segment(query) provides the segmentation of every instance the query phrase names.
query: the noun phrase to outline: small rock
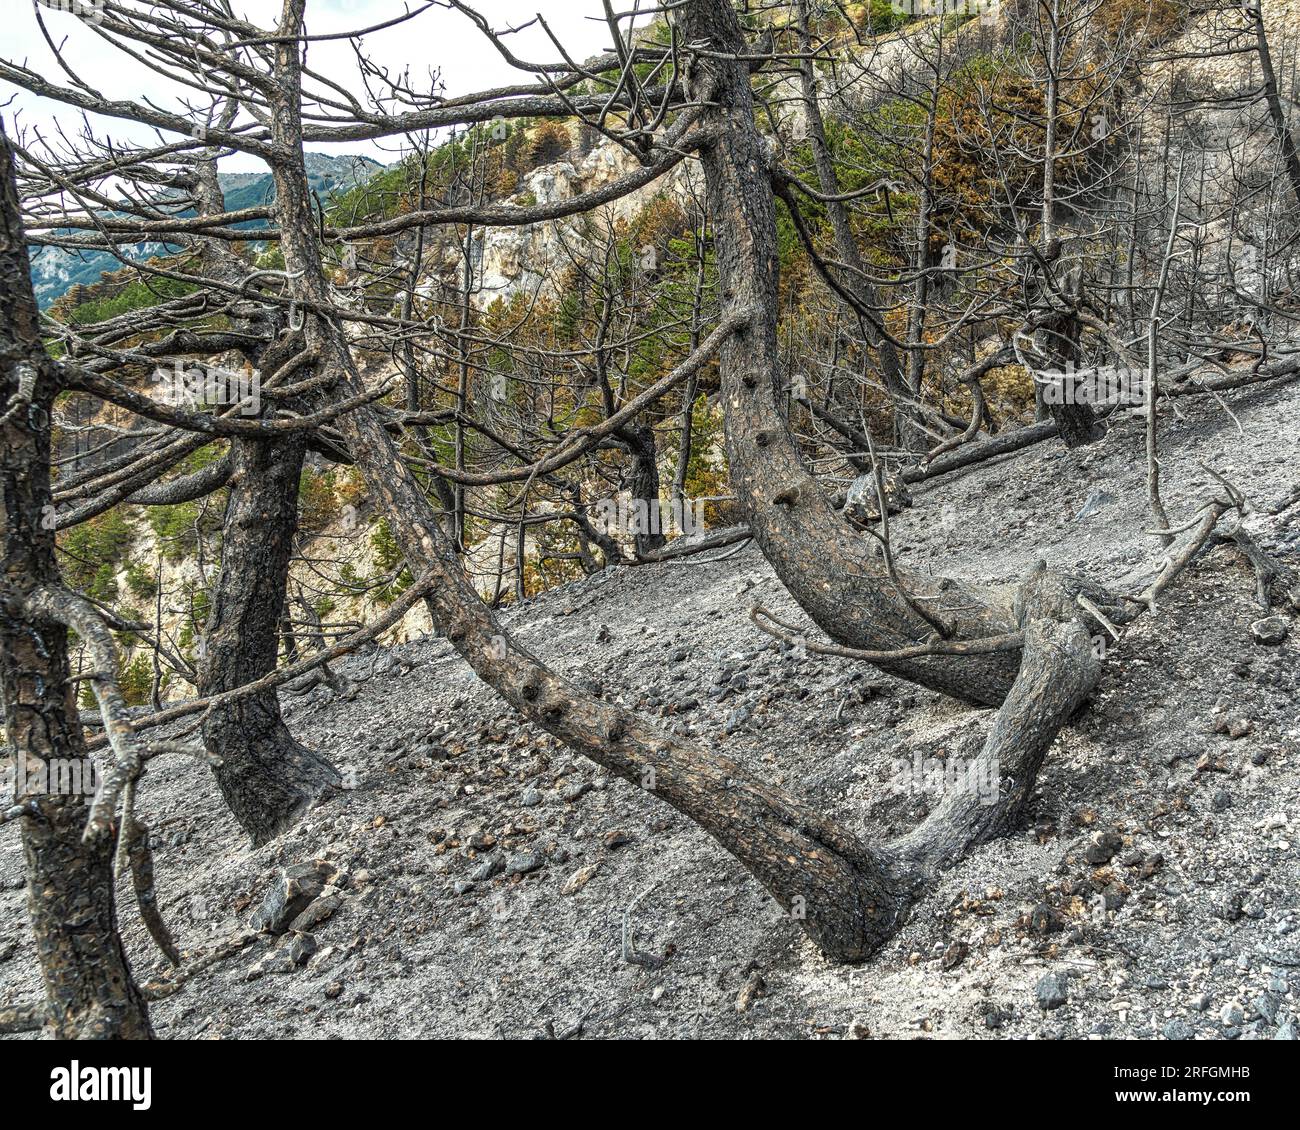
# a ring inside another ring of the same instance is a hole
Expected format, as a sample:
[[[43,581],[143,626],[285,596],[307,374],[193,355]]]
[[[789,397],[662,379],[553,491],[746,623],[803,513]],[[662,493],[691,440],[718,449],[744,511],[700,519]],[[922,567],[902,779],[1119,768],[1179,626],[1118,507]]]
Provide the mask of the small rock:
[[[1029,917],[1029,926],[1031,931],[1041,934],[1062,930],[1063,923],[1061,917],[1045,903],[1039,903],[1031,911]]]
[[[1105,830],[1092,836],[1084,853],[1086,861],[1094,865],[1101,865],[1109,862],[1123,845],[1122,837],[1113,830]]]
[[[747,704],[743,704],[732,711],[724,728],[725,733],[729,735],[740,729],[748,721],[752,714],[752,708]]]
[[[525,851],[512,855],[505,864],[505,873],[507,877],[526,875],[539,869],[545,864],[545,858],[541,853],[533,851]]]
[[[1252,1001],[1252,1007],[1258,1015],[1271,1023],[1275,1021],[1279,1008],[1280,1001],[1271,994],[1262,994]]]
[[[1161,1030],[1165,1038],[1169,1040],[1189,1040],[1193,1038],[1193,1030],[1185,1021],[1175,1018],[1166,1023]]]
[[[307,963],[319,948],[317,940],[312,933],[301,933],[294,936],[290,949],[290,958],[295,966],[301,966]]]
[[[599,864],[590,864],[578,869],[566,880],[561,889],[562,895],[572,895],[581,890],[594,876],[598,872]]]
[[[1068,998],[1067,983],[1065,977],[1058,973],[1047,973],[1037,983],[1035,989],[1035,995],[1039,1004],[1043,1009],[1052,1010],[1060,1007],[1065,1004]]]
[[[335,981],[327,985],[324,991],[325,998],[332,1000],[336,999],[343,993],[343,985],[341,981]]]
[[[735,1006],[738,1013],[747,1013],[755,1000],[767,995],[766,984],[760,973],[754,972],[749,978],[737,997]]]
[[[276,934],[284,934],[293,921],[323,892],[328,881],[336,872],[335,866],[324,860],[315,860],[280,869],[276,882],[252,917],[251,924],[254,929]]]
[[[475,883],[488,881],[503,870],[506,866],[505,862],[499,854],[493,854],[482,859],[469,875],[469,879]]]
[[[1251,632],[1254,639],[1259,645],[1281,645],[1289,636],[1289,625],[1286,619],[1280,616],[1269,616],[1256,621],[1251,624]]]
[[[941,968],[946,971],[952,969],[961,964],[969,952],[969,945],[963,941],[954,941],[946,949],[941,960]]]
[[[543,797],[541,793],[538,789],[530,787],[523,792],[520,799],[520,804],[525,808],[537,807],[543,803]]]

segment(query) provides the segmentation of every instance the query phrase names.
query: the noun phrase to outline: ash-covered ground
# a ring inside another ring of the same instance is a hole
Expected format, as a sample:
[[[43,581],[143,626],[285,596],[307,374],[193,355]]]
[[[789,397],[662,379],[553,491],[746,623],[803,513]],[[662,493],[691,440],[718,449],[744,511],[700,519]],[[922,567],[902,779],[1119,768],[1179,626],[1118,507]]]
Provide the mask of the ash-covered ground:
[[[182,947],[194,955],[245,929],[283,867],[323,860],[328,888],[297,933],[266,935],[152,1007],[158,1034],[174,1038],[339,1037],[1297,1038],[1300,1022],[1300,624],[1286,611],[1282,644],[1257,643],[1254,573],[1233,547],[1204,552],[1153,614],[1142,616],[1109,653],[1101,688],[1051,749],[1028,823],[947,873],[884,952],[859,968],[828,964],[741,866],[687,819],[524,724],[436,638],[340,663],[356,695],[285,699],[290,728],[345,769],[352,787],[265,848],[250,850],[205,769],[185,761],[157,762],[142,783],[141,812],[154,831],[162,911]],[[509,628],[554,668],[731,754],[871,838],[890,838],[917,823],[934,797],[890,790],[899,759],[944,758],[964,749],[991,717],[851,661],[793,653],[752,626],[746,611],[756,600],[789,620],[801,615],[753,545],[720,559],[611,570],[512,610]],[[1055,443],[914,489],[915,505],[891,523],[904,565],[982,580],[1016,582],[1038,559],[1134,591],[1160,564],[1146,509],[1142,421],[1133,416],[1115,422],[1105,443],[1071,454]],[[1162,422],[1165,494],[1176,525],[1216,488],[1201,461],[1231,479],[1255,505],[1247,527],[1279,558],[1300,566],[1300,395],[1294,386],[1237,396],[1234,419],[1208,398],[1184,402]],[[40,982],[25,913],[18,829],[0,830],[0,1001],[34,1003]],[[166,971],[123,887],[119,916],[142,981]],[[662,963],[623,960],[623,917],[632,903],[633,947]]]

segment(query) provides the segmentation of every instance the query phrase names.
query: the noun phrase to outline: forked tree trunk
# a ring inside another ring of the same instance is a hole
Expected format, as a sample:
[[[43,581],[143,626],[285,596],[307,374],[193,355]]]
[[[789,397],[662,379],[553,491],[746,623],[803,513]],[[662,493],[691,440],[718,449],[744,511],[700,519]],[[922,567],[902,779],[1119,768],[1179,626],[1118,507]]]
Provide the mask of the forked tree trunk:
[[[200,696],[216,695],[260,678],[276,668],[280,628],[285,615],[287,584],[297,526],[297,505],[306,441],[301,434],[284,438],[231,440],[233,470],[223,524],[221,566],[211,594],[210,609],[198,671]],[[219,787],[235,819],[259,846],[292,825],[314,802],[340,785],[340,775],[324,757],[296,742],[283,722],[276,689],[216,706],[204,716],[202,732],[206,749],[222,762],[213,769]],[[235,284],[242,280],[248,266],[217,239],[202,242],[210,273]],[[219,214],[226,207],[213,160],[197,164],[199,207],[205,214]],[[283,338],[276,346],[260,348],[251,359],[265,371],[286,362],[294,343]],[[244,324],[250,332],[282,329],[282,318]]]
[[[232,441],[235,470],[223,528],[222,565],[213,593],[199,674],[199,696],[213,695],[252,682],[275,669],[289,568],[297,525],[297,497],[306,441],[300,435],[284,439]],[[206,715],[202,729],[206,748],[222,759],[213,772],[230,810],[258,846],[292,825],[307,808],[340,785],[340,775],[324,757],[297,743],[283,722],[275,689],[232,701]]]
[[[134,986],[115,923],[111,837],[82,842],[87,813],[85,795],[52,795],[51,780],[73,783],[79,774],[84,791],[92,780],[76,703],[76,684],[71,681],[65,627],[30,613],[26,602],[39,587],[59,585],[50,484],[51,410],[60,386],[60,369],[47,357],[42,344],[9,142],[0,128],[0,404],[0,488],[5,503],[0,536],[0,680],[9,745],[19,760],[14,803],[27,805],[21,823],[27,882],[27,902],[45,989],[48,1024],[58,1038],[150,1038],[147,1009]],[[26,404],[19,391],[31,393]],[[36,379],[25,389],[27,375]]]
[[[621,777],[652,791],[708,831],[767,887],[832,959],[865,959],[898,929],[908,904],[934,868],[1015,819],[1033,780],[1017,778],[1002,794],[1001,806],[978,812],[952,809],[950,825],[892,847],[872,848],[784,790],[759,782],[740,763],[651,727],[637,714],[592,697],[553,672],[510,637],[475,593],[434,511],[375,412],[362,408],[338,424],[413,572],[432,581],[426,601],[432,620],[475,671],[523,716]],[[719,241],[726,300],[753,312],[747,327],[723,356],[734,478],[769,542],[779,546],[782,529],[757,516],[771,501],[762,475],[746,464],[750,442],[734,443],[731,435],[751,427],[759,437],[773,404],[774,314],[760,302],[773,296],[776,261],[765,249],[776,240],[770,193],[764,206],[753,186],[767,175],[756,138],[745,68],[729,83],[709,82],[702,92],[725,100],[722,124],[738,132],[738,139],[722,133],[705,154],[721,236],[727,225],[738,224]],[[1087,634],[1069,615],[1069,602],[1046,574],[1036,575],[1002,611],[1002,622],[1025,626],[1024,660],[983,669],[983,694],[1015,685],[987,740],[987,757],[1006,760],[1018,773],[1036,769],[1058,728],[1096,680]],[[278,104],[274,107],[275,140],[292,159],[276,165],[277,212],[287,266],[304,307],[327,302],[303,162],[298,114],[300,71],[295,39],[306,0],[287,0],[277,49]],[[692,0],[686,10],[689,41],[715,50],[744,51],[734,14],[717,0]],[[342,328],[332,319],[308,318],[308,338],[339,380],[334,396],[351,396],[362,384]],[[876,581],[872,609],[858,614],[870,632],[907,640],[906,630],[920,631]],[[956,687],[980,659],[949,665],[942,680]],[[752,446],[759,452],[792,446],[788,433],[758,438]],[[820,499],[790,451],[780,465],[798,470],[797,485]],[[757,290],[741,268],[744,253],[756,253],[748,263],[765,281]],[[738,187],[756,207],[740,210],[728,197]],[[753,373],[763,391],[761,398],[753,397]],[[767,225],[754,237],[748,222]],[[782,567],[803,559],[781,555]],[[886,623],[881,628],[868,619],[871,612]]]

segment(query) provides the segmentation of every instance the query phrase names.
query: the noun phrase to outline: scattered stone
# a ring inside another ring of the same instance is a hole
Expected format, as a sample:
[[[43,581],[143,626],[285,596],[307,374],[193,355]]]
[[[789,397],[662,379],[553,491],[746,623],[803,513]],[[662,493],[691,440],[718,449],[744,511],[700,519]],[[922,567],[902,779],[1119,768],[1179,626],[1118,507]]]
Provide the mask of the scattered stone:
[[[1163,1036],[1169,1040],[1191,1040],[1194,1035],[1192,1028],[1183,1020],[1175,1018],[1167,1022],[1161,1029]]]
[[[505,863],[505,875],[509,877],[526,875],[539,869],[545,864],[545,858],[540,852],[532,851],[525,851],[512,855]]]
[[[343,985],[341,981],[335,981],[327,985],[323,993],[327,999],[334,1000],[338,998],[343,992]]]
[[[484,882],[489,880],[499,873],[507,866],[500,854],[492,854],[481,859],[478,864],[469,874],[469,879],[474,883]]]
[[[324,890],[326,885],[336,873],[335,865],[323,860],[312,861],[280,869],[276,882],[252,917],[251,924],[254,929],[274,934],[284,934],[290,925]]]
[[[1063,975],[1054,972],[1044,975],[1037,983],[1035,989],[1035,995],[1040,1007],[1047,1010],[1053,1010],[1060,1007],[1066,1003],[1068,999],[1067,980]]]
[[[1237,1027],[1244,1021],[1244,1014],[1241,1008],[1230,1002],[1222,1007],[1219,1017],[1221,1023],[1225,1026]]]
[[[742,728],[752,715],[752,706],[743,703],[732,711],[724,728],[725,733],[729,735]]]
[[[756,1000],[767,995],[766,983],[759,972],[753,972],[743,987],[737,997],[735,1006],[738,1013],[747,1013]]]
[[[289,930],[296,933],[307,933],[331,917],[341,904],[342,899],[340,893],[335,889],[327,887],[322,895],[316,899],[290,923]]]
[[[561,888],[561,894],[566,895],[572,895],[581,890],[595,875],[599,868],[599,863],[593,863],[580,868],[567,879]]]
[[[615,850],[632,842],[632,838],[622,830],[611,830],[604,838],[604,845],[607,850]]]
[[[1060,915],[1045,903],[1039,903],[1031,911],[1029,917],[1029,928],[1033,933],[1044,934],[1061,930],[1063,926],[1063,921]]]
[[[969,945],[963,941],[954,941],[946,949],[941,960],[941,968],[946,971],[954,968],[961,964],[969,952]]]
[[[1280,1002],[1278,998],[1271,994],[1262,994],[1254,999],[1251,1003],[1256,1014],[1271,1023],[1275,1021],[1279,1010]]]
[[[317,940],[312,933],[301,933],[294,936],[290,946],[290,958],[295,966],[301,966],[307,963],[318,950],[319,946]]]
[[[522,806],[527,808],[536,807],[543,803],[543,797],[541,792],[537,788],[530,787],[524,791],[520,798],[520,802]]]
[[[1272,645],[1281,645],[1289,636],[1289,625],[1286,619],[1280,616],[1269,616],[1256,621],[1251,624],[1251,632],[1256,643],[1267,646]]]
[[[1093,834],[1084,853],[1086,861],[1096,866],[1108,863],[1123,846],[1123,841],[1121,836],[1113,830],[1107,830]]]

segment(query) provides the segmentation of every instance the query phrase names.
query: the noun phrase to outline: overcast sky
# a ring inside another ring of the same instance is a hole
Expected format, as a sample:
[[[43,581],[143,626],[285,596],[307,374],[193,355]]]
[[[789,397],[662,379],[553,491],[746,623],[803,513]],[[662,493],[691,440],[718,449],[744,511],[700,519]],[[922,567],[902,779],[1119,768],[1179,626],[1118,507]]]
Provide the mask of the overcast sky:
[[[463,15],[438,7],[394,28],[364,37],[366,55],[395,72],[409,66],[413,83],[419,88],[430,68],[440,72],[448,94],[461,94],[521,80],[486,39]],[[46,24],[56,42],[66,37],[65,56],[74,71],[108,98],[150,99],[163,108],[175,108],[174,92],[165,79],[104,43],[73,13],[50,9],[67,0],[41,0]],[[585,59],[610,45],[600,0],[481,0],[475,5],[498,31],[525,23],[540,11],[574,58]],[[9,61],[22,63],[58,83],[64,79],[40,31],[31,0],[0,0],[4,7],[0,54]],[[398,16],[407,9],[407,0],[307,0],[308,34],[354,30]],[[55,120],[75,130],[77,115],[56,103],[35,97],[0,81],[0,101],[15,96],[2,112],[9,128],[15,120],[47,131]],[[360,86],[348,80],[355,72],[352,50],[346,40],[310,46],[309,66],[354,90]],[[531,27],[508,40],[516,54],[531,61],[555,61],[559,56],[540,28]],[[281,8],[281,0],[235,0],[233,8],[247,19],[265,28],[273,28]],[[117,119],[95,117],[95,132],[125,141],[149,142],[153,134]],[[356,143],[331,150],[336,153],[362,153],[388,164],[394,157],[368,143]],[[257,160],[237,155],[222,166],[230,172],[259,169]],[[617,4],[619,10],[632,8],[633,0]],[[424,0],[410,0],[412,8],[419,8]],[[95,0],[78,0],[86,7]]]

